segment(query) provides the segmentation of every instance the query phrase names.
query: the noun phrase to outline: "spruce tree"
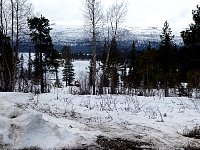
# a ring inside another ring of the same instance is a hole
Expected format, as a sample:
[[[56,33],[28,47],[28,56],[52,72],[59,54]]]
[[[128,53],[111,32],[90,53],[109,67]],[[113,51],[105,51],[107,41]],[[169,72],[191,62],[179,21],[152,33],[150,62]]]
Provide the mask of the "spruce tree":
[[[192,12],[193,18],[194,23],[190,24],[189,28],[184,31],[181,32],[181,36],[183,39],[185,45],[188,46],[196,46],[194,45],[198,46],[196,45],[200,46],[200,7],[198,4],[197,6],[197,10],[193,10]]]
[[[169,23],[166,21],[162,30],[162,32],[160,36],[161,41],[160,46],[159,56],[159,60],[161,67],[163,79],[163,81],[165,92],[165,97],[169,96],[168,95],[168,88],[169,74],[172,73],[172,61],[174,57],[174,45],[173,40],[174,36],[172,34],[171,28],[169,27]]]
[[[190,24],[189,28],[184,31],[181,32],[181,36],[184,42],[185,47],[184,48],[186,52],[184,52],[185,54],[185,59],[186,61],[184,62],[186,70],[187,70],[187,82],[189,83],[189,87],[192,88],[196,87],[196,92],[199,87],[200,83],[200,56],[199,58],[200,54],[200,6],[198,5],[197,4],[197,9],[192,11],[193,19],[194,23]],[[197,94],[197,92],[195,93]],[[195,96],[197,97],[197,95]]]
[[[68,86],[72,85],[72,83],[74,80],[75,75],[73,66],[72,62],[72,58],[71,51],[69,46],[65,46],[62,50],[63,53],[61,54],[66,54],[61,56],[65,59],[65,62],[63,72],[63,81],[67,82],[66,83],[66,86]]]
[[[100,77],[99,93],[99,94],[103,94],[103,87],[109,87],[109,82],[107,76],[105,72],[106,72],[106,69],[107,65],[106,67],[107,62],[106,64],[107,59],[108,49],[108,45],[106,39],[105,40],[104,45],[102,51],[100,59],[102,64],[101,67],[102,69],[102,73]]]
[[[108,64],[107,72],[109,75],[108,74],[109,78],[110,76],[111,94],[116,94],[116,89],[119,83],[119,73],[118,73],[120,60],[120,51],[119,51],[117,46],[117,42],[115,38],[113,38],[111,42],[109,55]]]
[[[72,62],[68,59],[66,59],[65,65],[63,71],[63,81],[67,82],[66,83],[66,86],[71,86],[73,81],[74,81],[74,77],[75,75]]]
[[[137,70],[135,69],[137,69],[136,62],[137,58],[136,55],[137,51],[136,50],[135,43],[133,40],[131,51],[129,53],[129,65],[128,80],[128,85],[130,89],[134,87],[134,85],[138,79],[136,79],[136,74]]]
[[[67,58],[72,59],[72,55],[70,49],[70,48],[67,44],[65,47],[64,45],[62,49],[61,50],[61,57],[62,59],[66,59]]]

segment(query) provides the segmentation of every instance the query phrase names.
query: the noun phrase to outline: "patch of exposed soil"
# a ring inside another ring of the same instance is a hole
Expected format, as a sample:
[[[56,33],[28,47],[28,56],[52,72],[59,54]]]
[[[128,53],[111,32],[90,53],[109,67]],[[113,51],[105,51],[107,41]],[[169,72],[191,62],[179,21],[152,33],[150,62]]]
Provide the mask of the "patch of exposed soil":
[[[126,139],[116,138],[112,139],[108,139],[108,138],[102,136],[98,136],[97,141],[96,141],[98,145],[100,145],[101,148],[103,148],[103,150],[154,150],[154,148],[152,148],[152,144],[150,143],[135,141],[130,141]]]

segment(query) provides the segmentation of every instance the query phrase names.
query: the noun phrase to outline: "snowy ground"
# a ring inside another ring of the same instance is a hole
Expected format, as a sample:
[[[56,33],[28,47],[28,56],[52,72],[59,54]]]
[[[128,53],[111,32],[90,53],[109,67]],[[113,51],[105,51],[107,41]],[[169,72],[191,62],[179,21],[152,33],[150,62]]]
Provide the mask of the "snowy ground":
[[[190,129],[200,123],[200,101],[186,98],[171,98],[149,97],[121,96],[113,96],[109,95],[99,96],[87,96],[69,95],[67,89],[56,89],[51,93],[38,95],[19,93],[0,93],[0,145],[5,146],[8,148],[19,148],[35,146],[41,147],[43,149],[49,149],[66,147],[67,148],[75,148],[80,147],[83,145],[94,145],[96,140],[99,135],[111,138],[121,138],[136,141],[147,142],[152,144],[154,148],[165,149],[173,149],[182,147],[190,143],[200,146],[200,141],[182,136],[183,130]]]

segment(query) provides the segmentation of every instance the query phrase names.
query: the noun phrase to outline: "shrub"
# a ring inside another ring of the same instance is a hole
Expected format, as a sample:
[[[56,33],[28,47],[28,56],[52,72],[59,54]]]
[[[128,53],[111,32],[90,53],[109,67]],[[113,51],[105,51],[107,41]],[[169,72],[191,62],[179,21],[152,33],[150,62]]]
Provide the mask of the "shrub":
[[[185,147],[182,148],[185,150],[199,150],[200,148],[200,147],[194,146],[194,145],[190,143]]]
[[[200,126],[195,126],[193,129],[189,130],[190,129],[185,129],[183,132],[183,136],[191,138],[200,139]]]
[[[19,150],[43,150],[40,148],[35,146],[33,147],[26,147],[22,149]]]

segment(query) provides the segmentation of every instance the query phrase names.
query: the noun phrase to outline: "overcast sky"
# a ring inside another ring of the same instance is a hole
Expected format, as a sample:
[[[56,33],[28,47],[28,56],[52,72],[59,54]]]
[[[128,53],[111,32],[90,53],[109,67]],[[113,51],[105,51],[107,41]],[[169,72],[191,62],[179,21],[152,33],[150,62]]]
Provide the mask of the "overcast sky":
[[[162,27],[166,19],[168,21],[171,27],[182,28],[186,28],[192,21],[192,10],[196,9],[197,4],[200,4],[200,0],[128,0],[128,13],[126,19],[126,24],[137,27],[139,26],[148,27]],[[41,14],[50,20],[51,23],[64,24],[74,25],[83,23],[83,18],[81,10],[83,6],[81,1],[85,0],[28,0],[33,4],[34,12]],[[116,1],[116,0],[101,0],[105,9],[109,7],[112,3]],[[117,0],[122,2],[124,0]]]

